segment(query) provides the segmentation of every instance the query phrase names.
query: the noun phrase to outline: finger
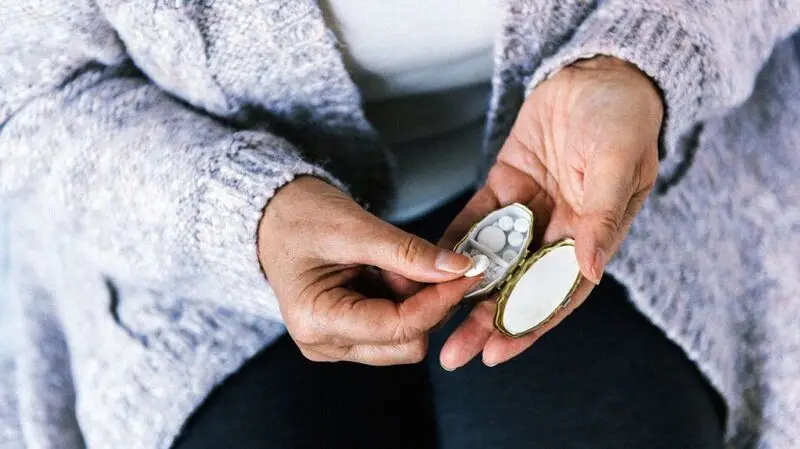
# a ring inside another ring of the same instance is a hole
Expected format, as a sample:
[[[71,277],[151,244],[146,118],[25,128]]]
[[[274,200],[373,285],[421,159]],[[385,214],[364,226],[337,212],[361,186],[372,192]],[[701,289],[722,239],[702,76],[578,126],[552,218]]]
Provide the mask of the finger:
[[[385,345],[375,344],[360,344],[350,346],[346,345],[342,346],[332,344],[326,345],[298,345],[299,350],[306,359],[313,362],[336,362],[345,361],[377,366],[383,366],[418,363],[422,361],[427,353],[428,343],[427,335],[405,343]]]
[[[576,253],[582,274],[587,278],[598,284],[610,256],[616,249],[623,236],[627,208],[634,193],[633,179],[635,174],[635,164],[629,162],[625,156],[616,156],[606,155],[596,160],[585,173],[583,199],[580,209],[576,241]]]
[[[417,335],[428,332],[450,316],[451,312],[461,301],[469,290],[480,282],[484,276],[478,276],[473,278],[463,278],[449,283],[432,285],[425,287],[421,291],[399,305],[400,312],[403,324],[400,334],[412,338]]]
[[[539,338],[548,332],[559,324],[584,302],[594,287],[593,283],[587,280],[583,280],[574,294],[566,308],[558,313],[541,327],[528,334],[518,338],[512,338],[504,335],[496,330],[487,340],[483,350],[483,363],[487,366],[495,366],[501,363],[504,363],[522,353],[535,343]]]
[[[298,343],[297,346],[303,356],[308,360],[314,362],[333,362],[338,361],[338,359],[327,354],[330,351],[324,351],[312,346],[308,346],[304,345]]]
[[[498,207],[496,199],[489,188],[484,187],[473,196],[466,206],[454,219],[437,245],[448,250],[453,249],[460,239],[465,235],[473,224]],[[392,272],[384,272],[383,276],[385,281],[393,291],[402,297],[407,297],[419,292],[425,285]]]
[[[361,294],[366,297],[383,298],[395,298],[395,293],[386,283],[383,278],[382,272],[372,267],[365,267],[363,266],[359,268],[359,275],[354,278],[345,284],[338,284]]]
[[[424,283],[417,282],[407,278],[399,274],[388,271],[381,270],[381,277],[388,287],[398,298],[404,299],[417,293],[424,287]]]
[[[375,366],[386,366],[418,363],[422,361],[427,353],[428,343],[427,337],[421,337],[405,343],[394,345],[355,345],[349,348],[343,360]]]
[[[430,285],[400,304],[386,299],[369,299],[343,288],[337,288],[327,293],[324,299],[315,303],[311,320],[315,324],[316,332],[338,342],[365,343],[404,343],[419,337],[435,326],[480,278],[463,278],[445,283]]]
[[[388,271],[394,272],[414,281],[423,282],[445,282],[462,276],[473,264],[470,258],[436,246],[425,240],[402,230],[371,215],[365,214],[363,219],[356,222],[347,233],[353,237],[347,239],[346,246],[340,245],[339,260],[349,263],[359,263],[373,265]]]
[[[465,365],[481,352],[490,337],[495,330],[494,325],[494,318],[496,307],[496,301],[483,301],[475,306],[463,323],[450,335],[441,350],[439,358],[440,364],[445,370],[452,371]]]
[[[439,246],[445,248],[453,248],[468,232],[472,226],[489,213],[499,208],[499,203],[492,191],[488,186],[484,186],[476,192],[464,208],[454,219],[439,242]]]

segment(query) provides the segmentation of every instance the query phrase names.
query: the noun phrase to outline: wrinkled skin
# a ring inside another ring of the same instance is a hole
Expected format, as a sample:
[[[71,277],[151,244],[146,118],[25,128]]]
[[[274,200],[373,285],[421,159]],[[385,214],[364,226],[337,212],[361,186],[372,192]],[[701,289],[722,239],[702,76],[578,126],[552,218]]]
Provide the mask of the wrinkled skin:
[[[288,331],[304,355],[314,361],[350,361],[373,365],[389,365],[419,362],[426,355],[429,330],[441,320],[477,280],[461,277],[472,264],[469,258],[439,248],[424,240],[406,233],[368,213],[343,192],[315,177],[301,177],[281,188],[265,209],[259,228],[259,259],[277,298]],[[401,302],[394,301],[391,296],[370,296],[381,277],[368,266],[379,267],[389,273],[430,284]]]
[[[576,253],[584,279],[568,307],[543,327],[524,337],[513,339],[500,334],[493,326],[496,303],[492,301],[481,302],[449,338],[440,355],[441,365],[447,369],[459,368],[482,351],[485,365],[492,366],[507,361],[531,346],[535,340],[555,326],[584,301],[600,278],[609,259],[618,249],[634,218],[654,186],[658,170],[658,140],[663,114],[663,106],[660,94],[652,81],[633,66],[614,58],[600,57],[572,64],[537,86],[524,103],[513,128],[490,172],[486,183],[451,224],[440,244],[444,247],[452,247],[471,225],[493,210],[513,202],[526,204],[538,219],[536,234],[544,244],[572,236],[576,242]]]

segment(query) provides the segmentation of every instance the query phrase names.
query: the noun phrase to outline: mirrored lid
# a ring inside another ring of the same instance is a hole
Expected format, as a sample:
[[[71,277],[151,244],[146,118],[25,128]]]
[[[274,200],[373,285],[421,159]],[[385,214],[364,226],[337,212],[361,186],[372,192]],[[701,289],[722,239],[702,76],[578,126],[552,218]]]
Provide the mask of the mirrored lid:
[[[505,334],[514,337],[522,336],[541,326],[554,316],[558,311],[566,306],[579,284],[582,278],[575,253],[575,247],[573,239],[566,239],[543,248],[529,256],[514,272],[510,274],[499,295],[495,324],[496,328]]]

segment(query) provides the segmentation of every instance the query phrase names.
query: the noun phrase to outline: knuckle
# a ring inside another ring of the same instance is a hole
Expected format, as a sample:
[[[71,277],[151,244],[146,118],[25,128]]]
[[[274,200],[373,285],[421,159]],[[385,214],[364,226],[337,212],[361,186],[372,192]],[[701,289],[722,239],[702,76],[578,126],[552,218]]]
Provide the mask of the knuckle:
[[[608,212],[599,214],[596,218],[596,222],[599,227],[606,232],[610,234],[615,234],[621,230],[623,225],[622,221],[622,217],[618,216],[612,212]]]
[[[412,235],[407,235],[401,240],[397,246],[395,255],[398,262],[403,263],[415,262],[419,261],[424,253],[424,246],[420,240],[420,239]]]
[[[419,363],[423,361],[427,353],[427,341],[423,338],[408,345],[406,353],[407,360],[411,363]]]
[[[287,323],[287,327],[293,339],[299,344],[307,345],[311,345],[316,344],[320,342],[320,338],[319,333],[315,331],[312,327],[307,325],[291,326]]]
[[[507,168],[505,163],[498,163],[494,164],[488,173],[487,178],[487,184],[493,185],[499,182],[503,181],[507,174]]]
[[[633,189],[637,191],[644,191],[648,192],[653,189],[656,183],[658,175],[658,163],[657,160],[655,162],[643,161],[637,168],[634,173]]]
[[[307,348],[308,347],[298,345],[299,348],[303,357],[310,361],[315,362],[322,362],[329,361],[329,359],[322,355],[314,351]]]
[[[396,326],[392,340],[398,343],[407,343],[414,340],[420,336],[424,332],[416,324],[407,319]]]

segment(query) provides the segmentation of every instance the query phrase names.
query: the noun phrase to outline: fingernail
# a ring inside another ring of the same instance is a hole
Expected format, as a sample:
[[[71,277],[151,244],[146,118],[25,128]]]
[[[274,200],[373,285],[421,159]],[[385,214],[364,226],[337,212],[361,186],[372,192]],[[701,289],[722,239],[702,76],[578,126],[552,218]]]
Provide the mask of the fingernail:
[[[443,351],[440,355],[440,360],[439,358],[440,365],[445,371],[452,372],[460,366],[455,365],[452,360],[453,356],[452,357],[452,352],[447,352]]]
[[[497,365],[498,363],[491,355],[484,351],[482,355],[482,361],[485,366],[489,367],[493,367]]]
[[[435,262],[435,268],[441,271],[457,274],[462,274],[471,268],[472,264],[472,260],[468,257],[463,255],[457,254],[451,251],[444,250],[439,252]]]
[[[604,250],[598,248],[595,252],[594,261],[592,268],[592,272],[594,279],[595,284],[599,284],[602,277],[605,266],[607,262],[607,256]]]

